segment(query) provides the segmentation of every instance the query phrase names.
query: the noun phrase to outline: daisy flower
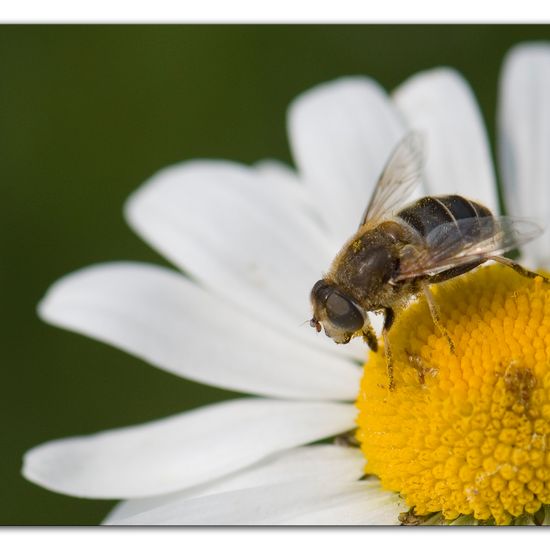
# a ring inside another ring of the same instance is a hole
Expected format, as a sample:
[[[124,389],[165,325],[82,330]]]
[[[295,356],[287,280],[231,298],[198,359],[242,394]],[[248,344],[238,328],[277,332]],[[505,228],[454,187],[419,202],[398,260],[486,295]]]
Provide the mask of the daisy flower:
[[[190,161],[163,169],[130,196],[124,212],[131,227],[182,271],[132,262],[96,265],[69,275],[54,284],[38,307],[45,321],[114,345],[176,375],[250,395],[139,425],[40,444],[25,454],[23,472],[26,478],[50,490],[78,497],[122,499],[104,522],[111,524],[280,524],[549,523],[550,455],[546,439],[550,431],[550,294],[541,280],[527,280],[501,266],[490,266],[435,287],[443,324],[457,345],[457,355],[450,354],[446,341],[434,327],[425,302],[419,299],[400,315],[390,333],[395,354],[395,392],[386,391],[384,354],[368,354],[360,341],[341,347],[302,324],[310,313],[309,290],[353,231],[392,148],[412,128],[424,133],[427,153],[423,194],[461,193],[498,212],[497,188],[487,136],[471,89],[453,69],[440,68],[414,75],[390,95],[367,77],[342,78],[319,86],[299,96],[288,109],[289,137],[297,171],[271,160],[249,167],[226,161]],[[531,43],[514,48],[506,58],[499,92],[499,160],[509,214],[547,219],[550,208],[550,46]],[[527,247],[524,262],[535,268],[550,265],[549,232]],[[353,430],[361,447],[316,443]]]

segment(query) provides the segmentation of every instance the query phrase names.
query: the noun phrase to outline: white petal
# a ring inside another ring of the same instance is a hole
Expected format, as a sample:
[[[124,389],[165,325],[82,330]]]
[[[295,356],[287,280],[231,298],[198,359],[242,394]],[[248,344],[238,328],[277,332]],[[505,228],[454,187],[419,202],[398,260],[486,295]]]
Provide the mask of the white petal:
[[[393,148],[404,133],[402,125],[386,94],[378,84],[370,79],[357,77],[341,79],[321,85],[299,96],[290,107],[288,118],[289,135],[295,160],[300,172],[304,177],[319,211],[336,242],[343,244],[356,230],[373,188]]]
[[[395,102],[405,117],[410,127],[423,132],[426,142],[426,185],[430,194],[445,194],[458,193],[482,203],[494,211],[498,213],[498,201],[497,190],[486,131],[478,105],[470,87],[460,74],[450,69],[435,69],[418,74],[409,79],[394,92]]]
[[[94,435],[57,440],[43,444],[27,452],[24,459],[23,475],[28,479],[51,490],[75,496],[95,498],[137,498],[171,492],[210,481],[250,465],[274,452],[300,445],[346,431],[353,427],[355,412],[353,405],[310,402],[306,403],[256,399],[240,399],[206,407],[153,422],[99,433]]]
[[[337,494],[330,498],[324,499],[316,506],[284,522],[285,525],[399,525],[398,515],[408,508],[398,495],[384,490],[380,486],[379,481],[375,480],[354,483],[360,487],[350,491],[349,497],[345,494]]]
[[[300,181],[297,173],[284,163],[274,159],[265,159],[255,163],[253,166],[257,177],[261,179],[263,185],[270,185],[284,188],[286,193],[293,195],[288,206],[296,204],[308,211],[312,208],[309,202],[309,197],[304,186]]]
[[[546,225],[545,235],[525,247],[526,254],[533,258],[538,265],[548,267],[550,263],[550,114],[550,45],[546,43],[522,45],[512,49],[505,60],[500,87],[500,98],[498,114],[499,130],[499,159],[501,166],[507,208],[510,214],[533,218]]]
[[[357,392],[360,370],[350,362],[290,339],[269,327],[263,326],[225,304],[178,273],[164,268],[139,263],[111,263],[88,268],[64,277],[51,288],[38,308],[41,316],[50,323],[80,332],[116,346],[174,374],[216,386],[250,393],[291,398],[322,399],[353,399]]]
[[[265,459],[244,470],[225,477],[213,482],[182,491],[162,496],[124,501],[115,507],[103,523],[116,524],[122,519],[168,504],[175,504],[191,498],[241,489],[310,479],[315,480],[327,479],[349,481],[357,480],[362,476],[365,462],[363,454],[357,449],[332,445],[315,445],[281,452]]]
[[[398,496],[381,490],[378,481],[348,482],[318,479],[314,481],[309,479],[276,485],[258,487],[222,493],[170,504],[120,520],[117,524],[128,525],[379,525],[398,524],[398,515],[404,508]]]
[[[358,357],[351,347],[334,345],[332,341],[320,338],[302,322],[311,315],[309,294],[313,285],[328,267],[335,249],[307,211],[303,190],[289,172],[270,164],[264,164],[255,169],[224,161],[194,161],[170,167],[160,172],[129,198],[125,211],[129,224],[147,241],[174,263],[217,294],[262,322],[275,327],[296,339],[307,341],[316,348],[322,347],[334,353]]]

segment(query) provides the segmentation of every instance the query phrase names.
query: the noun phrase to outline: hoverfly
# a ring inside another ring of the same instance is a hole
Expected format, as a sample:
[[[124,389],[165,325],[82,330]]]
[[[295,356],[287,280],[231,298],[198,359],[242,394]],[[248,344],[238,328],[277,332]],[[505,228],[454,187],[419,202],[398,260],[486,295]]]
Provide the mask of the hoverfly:
[[[335,258],[327,274],[313,286],[310,297],[314,314],[309,324],[319,332],[324,328],[326,335],[339,344],[345,344],[359,335],[375,353],[378,348],[377,338],[366,312],[384,312],[383,335],[390,389],[393,389],[393,367],[388,335],[397,311],[404,308],[412,297],[424,294],[435,325],[448,341],[450,348],[454,353],[454,344],[440,321],[439,310],[429,286],[461,275],[489,260],[494,260],[512,268],[524,276],[532,278],[540,276],[501,255],[531,240],[541,233],[540,227],[531,221],[504,216],[495,216],[484,206],[459,195],[427,196],[404,206],[405,201],[421,178],[423,161],[422,143],[417,133],[410,133],[398,144],[382,172],[357,231],[344,245]]]

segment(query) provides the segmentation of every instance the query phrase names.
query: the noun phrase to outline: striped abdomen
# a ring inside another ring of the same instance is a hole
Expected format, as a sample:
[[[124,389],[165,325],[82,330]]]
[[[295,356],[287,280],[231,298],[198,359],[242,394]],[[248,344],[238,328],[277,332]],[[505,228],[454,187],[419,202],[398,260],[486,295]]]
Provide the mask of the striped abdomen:
[[[426,237],[432,230],[443,224],[450,223],[455,223],[459,220],[469,218],[481,218],[492,217],[491,211],[487,208],[477,203],[458,195],[446,195],[434,197],[430,196],[424,197],[406,207],[397,213],[397,216],[418,232],[422,237]]]

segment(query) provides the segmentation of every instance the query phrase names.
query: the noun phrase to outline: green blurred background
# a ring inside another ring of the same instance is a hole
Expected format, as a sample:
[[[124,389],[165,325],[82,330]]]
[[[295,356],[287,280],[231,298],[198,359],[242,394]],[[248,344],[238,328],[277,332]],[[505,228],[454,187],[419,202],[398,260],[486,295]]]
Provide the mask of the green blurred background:
[[[249,163],[268,156],[291,162],[285,131],[285,109],[293,97],[314,84],[343,75],[368,73],[390,90],[415,72],[438,65],[453,65],[469,79],[480,102],[493,141],[498,72],[505,52],[518,41],[550,39],[550,26],[198,26],[0,26],[0,162],[2,194],[1,233],[2,359],[2,424],[0,524],[98,524],[114,503],[107,501],[80,500],[48,492],[20,478],[21,456],[26,449],[46,440],[145,421],[236,395],[177,378],[105,345],[45,325],[36,318],[35,306],[49,285],[61,275],[92,263],[124,259],[166,263],[131,232],[123,221],[121,207],[128,194],[155,171],[173,162],[195,157],[221,157]]]

